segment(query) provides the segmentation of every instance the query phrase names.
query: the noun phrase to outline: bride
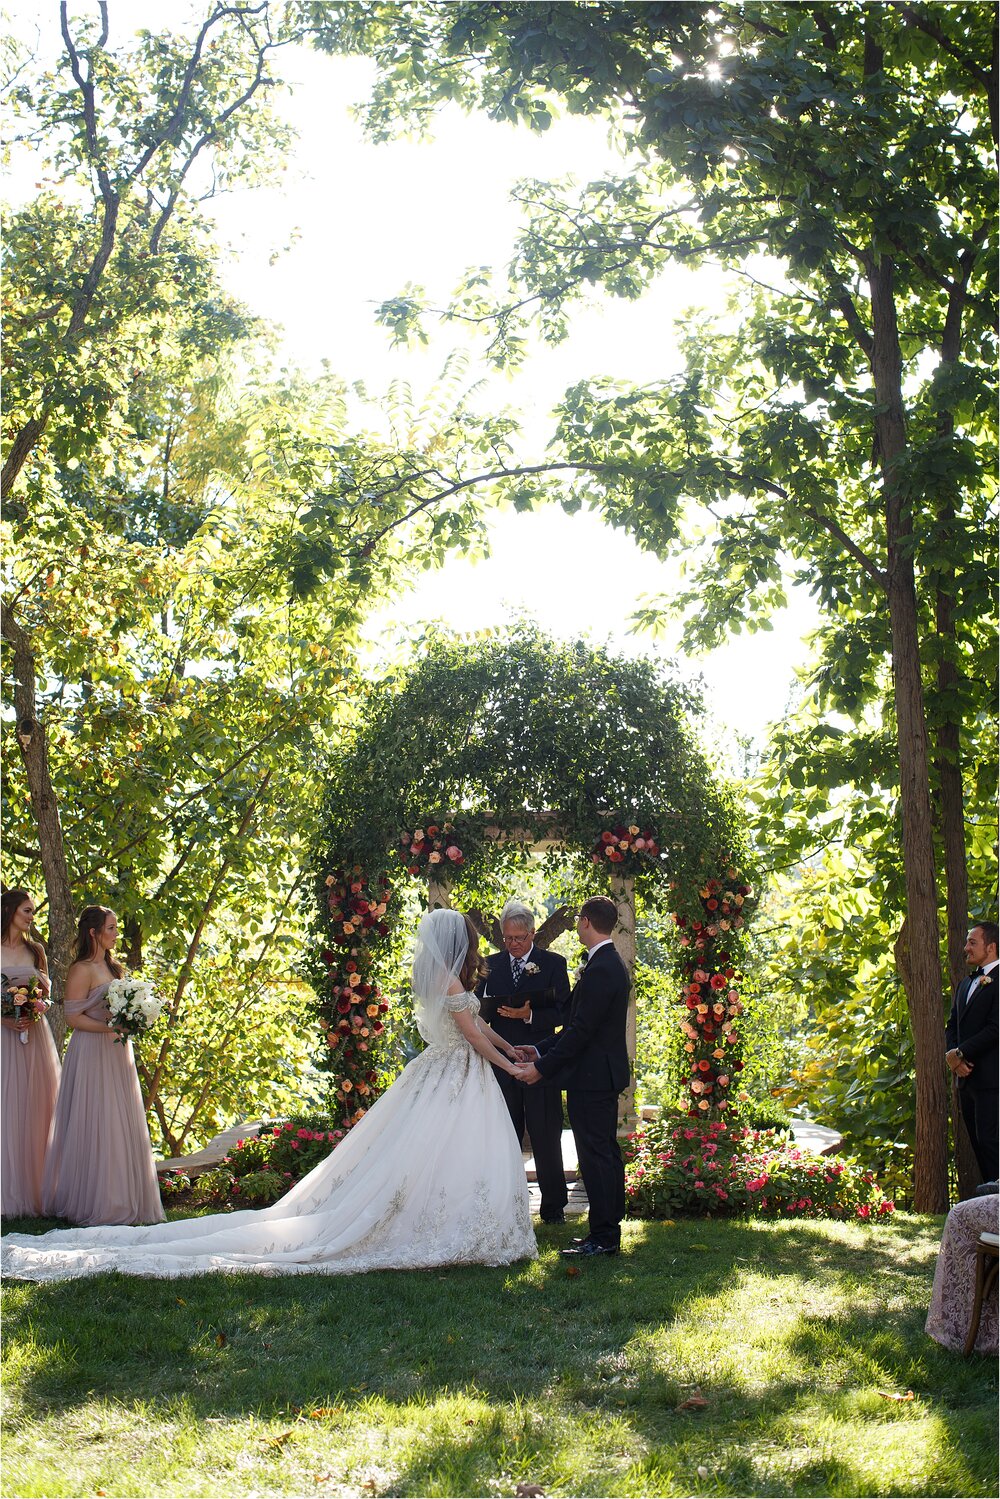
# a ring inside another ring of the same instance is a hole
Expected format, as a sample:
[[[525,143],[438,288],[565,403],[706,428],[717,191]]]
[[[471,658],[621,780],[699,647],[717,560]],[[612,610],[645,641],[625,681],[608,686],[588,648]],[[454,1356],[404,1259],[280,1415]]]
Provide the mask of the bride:
[[[113,1270],[160,1279],[236,1269],[274,1275],[341,1274],[382,1269],[424,1268],[460,1263],[499,1265],[537,1256],[522,1158],[491,1063],[513,1073],[514,1049],[478,1018],[479,1002],[470,991],[478,971],[478,933],[462,912],[439,908],[421,918],[412,969],[417,1028],[427,1045],[331,1155],[272,1206],[145,1227],[97,1227],[6,1237],[2,1242],[2,1272],[25,1280],[56,1280]]]

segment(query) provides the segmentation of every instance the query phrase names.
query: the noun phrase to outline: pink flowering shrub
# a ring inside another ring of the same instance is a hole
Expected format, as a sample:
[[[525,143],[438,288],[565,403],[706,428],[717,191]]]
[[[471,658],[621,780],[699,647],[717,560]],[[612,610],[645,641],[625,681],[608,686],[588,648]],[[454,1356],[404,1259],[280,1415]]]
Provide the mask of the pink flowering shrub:
[[[626,1200],[630,1217],[657,1219],[685,1214],[737,1214],[772,1217],[795,1216],[872,1221],[895,1211],[870,1172],[861,1172],[853,1162],[839,1157],[818,1157],[797,1148],[788,1136],[773,1130],[751,1130],[717,1121],[710,1123],[673,1116],[647,1124],[628,1138],[626,1153]]]
[[[195,1200],[219,1206],[246,1208],[267,1205],[285,1194],[293,1185],[327,1157],[348,1131],[340,1127],[331,1128],[327,1120],[294,1119],[265,1124],[258,1135],[237,1141],[219,1166],[205,1173],[195,1181],[193,1192]]]

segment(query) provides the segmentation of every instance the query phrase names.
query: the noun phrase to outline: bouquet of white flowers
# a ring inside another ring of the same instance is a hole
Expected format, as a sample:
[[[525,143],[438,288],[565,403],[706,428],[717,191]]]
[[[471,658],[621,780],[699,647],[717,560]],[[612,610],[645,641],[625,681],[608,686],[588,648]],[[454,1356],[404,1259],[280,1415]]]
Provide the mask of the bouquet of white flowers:
[[[106,997],[110,1013],[109,1027],[117,1031],[116,1040],[124,1044],[133,1036],[142,1034],[150,1029],[158,1017],[163,1007],[164,1000],[155,994],[151,984],[132,977],[115,978],[109,986]]]

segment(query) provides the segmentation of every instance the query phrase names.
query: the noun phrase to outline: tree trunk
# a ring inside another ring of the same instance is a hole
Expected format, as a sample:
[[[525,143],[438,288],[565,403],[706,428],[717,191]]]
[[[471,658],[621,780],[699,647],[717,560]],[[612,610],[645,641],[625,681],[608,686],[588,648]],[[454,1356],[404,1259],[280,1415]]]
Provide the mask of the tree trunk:
[[[58,1047],[61,1051],[66,1029],[63,1002],[64,981],[73,956],[76,932],[76,918],[59,811],[48,765],[45,727],[37,712],[35,665],[29,637],[8,608],[3,610],[2,635],[12,649],[17,740],[25,768],[36,829],[48,908],[48,956],[53,1002],[48,1018]]]
[[[916,1125],[914,1159],[914,1205],[918,1211],[943,1212],[948,1202],[947,1137],[948,1104],[943,1057],[942,988],[930,788],[930,758],[921,673],[917,603],[912,550],[912,516],[897,466],[906,446],[902,396],[902,375],[891,258],[873,254],[869,268],[873,330],[872,366],[875,386],[875,425],[881,464],[887,551],[887,599],[890,623],[900,781],[901,830],[909,946],[909,981],[904,980],[914,1042],[916,1082]]]

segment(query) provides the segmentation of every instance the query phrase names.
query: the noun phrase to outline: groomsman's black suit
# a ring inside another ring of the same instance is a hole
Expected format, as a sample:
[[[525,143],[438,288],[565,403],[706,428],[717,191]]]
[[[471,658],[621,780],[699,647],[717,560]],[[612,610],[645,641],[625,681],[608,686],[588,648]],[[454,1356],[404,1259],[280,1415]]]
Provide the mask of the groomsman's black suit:
[[[605,1248],[618,1249],[620,1242],[620,1225],[625,1209],[624,1167],[617,1137],[619,1095],[628,1085],[631,1072],[626,1043],[626,1021],[630,988],[629,973],[612,942],[595,947],[571,996],[569,1017],[561,1035],[539,1045],[536,1066],[546,1082],[551,1080],[566,1088],[568,1113],[577,1148],[580,1170],[589,1203],[589,1238]]]
[[[557,1028],[565,1022],[570,992],[566,959],[533,945],[525,956],[519,980],[514,982],[509,954],[503,950],[487,957],[488,974],[476,991],[482,1001],[482,1016],[500,1036],[516,1046],[533,1045],[552,1039]],[[561,1087],[541,1084],[527,1086],[494,1067],[520,1144],[526,1129],[533,1153],[540,1196],[540,1216],[545,1220],[561,1221],[568,1195],[561,1152],[562,1117]],[[532,1007],[530,1022],[496,1015],[497,1006],[521,1007],[528,1001]]]
[[[984,1181],[995,1181],[998,1176],[998,1105],[1000,1101],[1000,1079],[998,1075],[998,1041],[1000,1037],[998,1022],[999,969],[994,966],[983,982],[978,971],[960,982],[956,990],[946,1032],[948,1049],[958,1048],[973,1070],[968,1076],[957,1080],[962,1112]]]

